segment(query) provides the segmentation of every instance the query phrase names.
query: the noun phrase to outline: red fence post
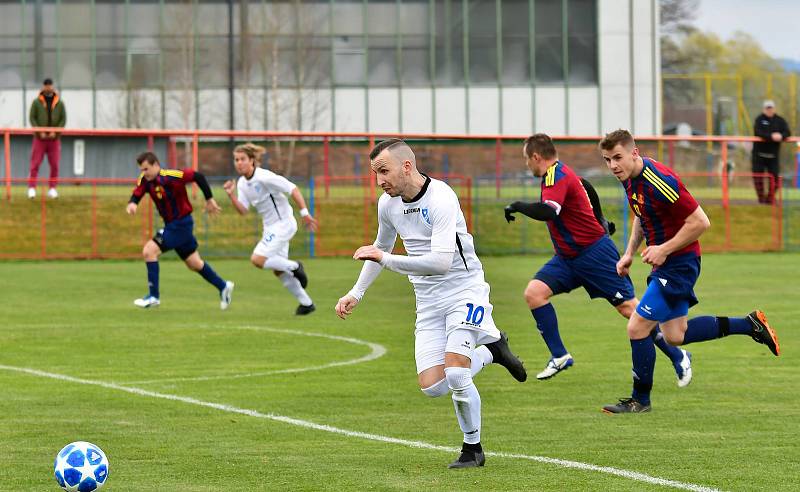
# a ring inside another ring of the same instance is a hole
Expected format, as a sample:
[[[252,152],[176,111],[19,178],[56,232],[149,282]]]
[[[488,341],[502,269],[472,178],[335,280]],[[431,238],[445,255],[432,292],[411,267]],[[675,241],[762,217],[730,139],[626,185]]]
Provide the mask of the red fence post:
[[[327,136],[323,138],[323,175],[325,186],[325,197],[328,198],[329,196],[329,188],[330,184],[329,179],[330,174],[329,172],[330,156],[329,139]]]
[[[501,177],[501,156],[502,152],[501,139],[497,137],[495,145],[495,171],[496,193],[496,197],[499,198],[500,197]]]
[[[4,134],[4,146],[5,168],[5,174],[6,196],[7,200],[10,200],[11,196],[11,168],[10,145],[10,134],[7,130]]]
[[[783,249],[783,214],[782,197],[782,193],[783,187],[781,182],[776,191],[775,196],[775,201],[774,205],[777,218],[776,248],[779,251]],[[777,179],[781,179],[780,177]]]
[[[374,174],[371,167],[369,158],[369,154],[375,145],[375,139],[374,135],[369,135],[369,148],[367,151],[367,159],[365,159],[367,170],[366,174],[367,178],[365,182],[365,186],[373,189],[373,203],[376,203],[379,196],[376,185],[370,183],[376,183],[373,179]]]
[[[170,136],[168,140],[167,153],[167,160],[169,168],[173,169],[177,168],[177,152],[176,143],[174,137]]]
[[[92,258],[99,258],[98,251],[98,236],[97,213],[97,181],[93,179],[92,184],[92,252]]]
[[[198,133],[193,133],[192,150],[192,170],[197,171],[199,167],[199,137]],[[197,185],[193,181],[192,186],[192,199],[196,198],[197,192]]]
[[[472,207],[472,178],[467,175],[465,184],[467,189],[466,191],[467,199],[467,215],[466,219],[468,232],[474,235],[474,231],[472,226],[473,222]]]
[[[42,192],[41,197],[41,233],[40,231],[41,246],[40,255],[42,259],[46,258],[46,199],[45,201],[46,194]]]
[[[668,166],[672,168],[674,168],[675,162],[675,143],[673,140],[669,140],[668,143]]]
[[[725,251],[730,251],[731,245],[731,222],[729,201],[728,166],[727,162],[728,158],[728,151],[727,142],[723,141],[720,143],[721,147],[722,173],[722,202],[725,220]]]
[[[154,139],[153,135],[148,135],[147,138],[147,150],[151,152],[153,152],[154,148]]]

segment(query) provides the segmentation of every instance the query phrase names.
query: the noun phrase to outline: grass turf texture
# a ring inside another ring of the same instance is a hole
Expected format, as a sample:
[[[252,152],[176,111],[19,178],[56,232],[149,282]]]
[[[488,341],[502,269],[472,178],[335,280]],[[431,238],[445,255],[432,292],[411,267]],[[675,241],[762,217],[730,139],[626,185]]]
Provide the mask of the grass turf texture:
[[[151,379],[269,371],[341,361],[367,355],[367,347],[331,340],[252,330],[243,327],[266,327],[353,337],[384,345],[388,351],[382,358],[358,365],[307,372],[236,379],[135,384],[146,390],[185,396],[364,432],[455,447],[461,440],[449,397],[429,400],[417,389],[413,356],[414,297],[403,276],[384,272],[348,321],[340,321],[331,308],[357,277],[359,263],[343,259],[307,260],[311,294],[320,309],[309,317],[293,317],[294,300],[269,273],[253,269],[245,260],[214,261],[215,270],[238,284],[230,311],[220,312],[215,290],[177,261],[162,261],[162,307],[153,311],[136,310],[131,301],[145,292],[145,268],[139,261],[0,263],[0,275],[6,280],[0,363],[122,384]],[[695,379],[687,389],[677,389],[672,367],[658,354],[652,414],[605,416],[599,408],[630,392],[630,354],[623,321],[604,301],[589,301],[583,290],[554,298],[564,341],[576,360],[575,367],[550,381],[517,383],[501,367],[489,366],[475,379],[483,400],[483,444],[487,450],[560,458],[632,470],[659,477],[729,490],[790,490],[800,481],[798,381],[799,310],[793,292],[800,269],[797,254],[706,255],[697,290],[701,301],[691,314],[743,315],[756,306],[765,310],[779,334],[785,355],[775,358],[746,336],[693,345]],[[0,489],[20,491],[56,490],[51,467],[56,452],[66,443],[84,439],[102,446],[110,460],[109,490],[463,490],[656,490],[664,488],[595,472],[573,470],[519,459],[489,457],[484,470],[453,471],[444,468],[456,453],[419,449],[321,432],[267,420],[107,389],[0,370],[1,400]],[[529,277],[547,258],[540,256],[484,259],[498,326],[510,332],[512,348],[525,360],[530,374],[539,371],[549,357],[520,294]],[[636,264],[633,277],[641,294],[646,268]]]

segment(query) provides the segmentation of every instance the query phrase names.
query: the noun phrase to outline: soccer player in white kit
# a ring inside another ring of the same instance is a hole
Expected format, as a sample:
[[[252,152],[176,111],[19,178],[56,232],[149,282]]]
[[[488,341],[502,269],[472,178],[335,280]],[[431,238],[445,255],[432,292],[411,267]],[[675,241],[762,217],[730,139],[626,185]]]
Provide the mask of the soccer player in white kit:
[[[308,280],[301,262],[289,260],[289,244],[297,229],[297,223],[286,195],[290,194],[300,209],[299,213],[307,228],[316,232],[318,223],[308,212],[304,199],[297,186],[284,177],[259,167],[261,157],[266,150],[262,147],[251,143],[247,143],[236,147],[233,154],[235,168],[240,177],[236,184],[232,179],[224,183],[224,188],[236,210],[243,215],[247,214],[251,205],[263,219],[263,233],[262,238],[253,250],[251,261],[256,268],[272,270],[282,283],[300,302],[296,310],[296,315],[307,315],[316,309],[311,299],[305,290]]]
[[[527,377],[523,364],[509,349],[507,336],[494,325],[487,283],[456,194],[445,182],[432,179],[417,170],[414,152],[400,139],[389,139],[378,144],[370,153],[370,164],[384,193],[378,201],[378,232],[375,244],[360,247],[352,257],[365,262],[355,286],[339,300],[335,308],[338,316],[343,319],[350,314],[383,268],[407,275],[414,288],[416,299],[415,357],[420,389],[429,397],[440,397],[451,391],[457,419],[463,434],[462,454],[448,467],[461,468],[484,466],[485,458],[480,442],[481,399],[472,377],[491,362],[505,366],[516,380],[525,381]],[[408,256],[390,254],[399,233]]]

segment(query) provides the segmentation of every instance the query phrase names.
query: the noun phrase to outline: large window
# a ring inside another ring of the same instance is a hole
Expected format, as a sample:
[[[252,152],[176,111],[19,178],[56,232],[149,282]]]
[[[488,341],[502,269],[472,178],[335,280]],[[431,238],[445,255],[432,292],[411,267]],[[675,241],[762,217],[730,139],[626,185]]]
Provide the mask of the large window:
[[[537,0],[535,4],[535,54],[536,82],[543,83],[563,82],[563,72],[563,12],[562,8],[563,0]]]
[[[20,2],[7,2],[0,20],[0,87],[18,87],[26,81],[38,85],[42,77],[51,76],[63,88],[227,88],[232,67],[236,86],[293,88],[334,86],[409,87],[480,85],[528,85],[534,75],[536,84],[596,84],[598,79],[597,26],[597,0],[255,0],[234,3],[231,10],[226,0],[130,0],[126,2],[107,0],[56,0]],[[233,42],[234,57],[231,61],[229,42]]]
[[[463,2],[455,0],[436,0],[435,17],[435,80],[438,85],[464,85],[464,31]]]
[[[469,81],[474,84],[497,83],[498,52],[497,47],[497,2],[493,0],[473,0],[468,3],[469,7]]]
[[[595,4],[597,0],[569,0],[568,32],[569,82],[575,84],[594,84],[598,81],[597,68],[597,21]]]
[[[593,84],[597,82],[597,33],[596,0],[535,0],[535,35],[536,81],[542,83],[563,83],[566,69],[568,81],[575,84]],[[564,33],[565,24],[567,31],[566,40]]]
[[[529,0],[504,0],[502,6],[502,82],[509,85],[530,83],[530,50],[529,33],[530,21]]]

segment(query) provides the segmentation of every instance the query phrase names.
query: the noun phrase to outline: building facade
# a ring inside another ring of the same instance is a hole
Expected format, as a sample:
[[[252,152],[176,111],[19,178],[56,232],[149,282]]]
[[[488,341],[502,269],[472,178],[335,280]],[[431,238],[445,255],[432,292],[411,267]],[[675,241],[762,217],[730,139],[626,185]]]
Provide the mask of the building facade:
[[[0,2],[0,127],[27,127],[27,110],[45,77],[53,78],[67,106],[69,128],[171,128],[485,134],[527,134],[536,130],[561,135],[596,135],[622,126],[639,134],[659,134],[661,117],[658,1],[652,0],[457,0],[323,1],[17,0]]]

